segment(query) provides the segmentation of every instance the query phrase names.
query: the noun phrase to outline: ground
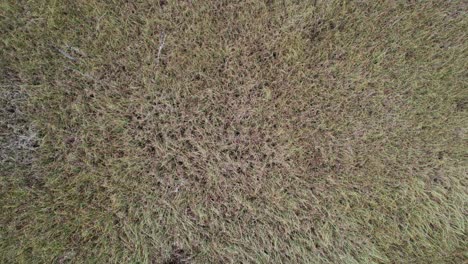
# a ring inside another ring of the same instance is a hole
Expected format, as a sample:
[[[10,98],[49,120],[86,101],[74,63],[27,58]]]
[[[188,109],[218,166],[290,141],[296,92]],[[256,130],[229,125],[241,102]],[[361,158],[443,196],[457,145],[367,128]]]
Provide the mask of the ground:
[[[259,1],[185,1],[1,0],[0,5],[0,207],[0,263],[463,263],[467,257],[467,124],[468,84],[467,5],[465,1]]]

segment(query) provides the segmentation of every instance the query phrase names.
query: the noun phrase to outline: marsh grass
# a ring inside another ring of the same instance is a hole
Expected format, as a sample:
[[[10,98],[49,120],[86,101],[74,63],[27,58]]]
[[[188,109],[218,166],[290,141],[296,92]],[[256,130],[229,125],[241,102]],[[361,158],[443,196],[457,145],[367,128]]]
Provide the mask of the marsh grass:
[[[466,172],[467,86],[466,3],[459,1],[316,1],[166,1],[2,1],[0,10],[2,101],[0,204],[0,261],[4,263],[235,263],[460,263],[466,260],[466,219],[467,183]],[[33,133],[31,148],[17,149],[14,142]],[[14,93],[24,99],[10,100]]]

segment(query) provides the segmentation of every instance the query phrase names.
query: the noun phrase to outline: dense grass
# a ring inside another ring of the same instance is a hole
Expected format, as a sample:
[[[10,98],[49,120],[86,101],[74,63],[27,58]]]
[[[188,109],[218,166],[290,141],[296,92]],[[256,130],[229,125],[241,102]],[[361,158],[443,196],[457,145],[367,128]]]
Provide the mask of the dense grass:
[[[170,1],[0,0],[0,64],[1,70],[0,263],[337,263],[460,263],[467,260],[467,104],[468,22],[465,1]]]

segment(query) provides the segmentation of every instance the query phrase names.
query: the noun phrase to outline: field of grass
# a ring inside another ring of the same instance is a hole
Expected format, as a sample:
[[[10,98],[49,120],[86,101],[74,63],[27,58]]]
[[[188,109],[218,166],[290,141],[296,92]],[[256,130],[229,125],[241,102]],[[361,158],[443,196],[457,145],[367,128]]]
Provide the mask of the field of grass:
[[[466,134],[468,127],[468,5],[466,1],[347,1],[253,0],[241,1],[161,0],[115,1],[73,0],[0,0],[0,263],[444,263],[463,263],[467,261],[468,143]]]

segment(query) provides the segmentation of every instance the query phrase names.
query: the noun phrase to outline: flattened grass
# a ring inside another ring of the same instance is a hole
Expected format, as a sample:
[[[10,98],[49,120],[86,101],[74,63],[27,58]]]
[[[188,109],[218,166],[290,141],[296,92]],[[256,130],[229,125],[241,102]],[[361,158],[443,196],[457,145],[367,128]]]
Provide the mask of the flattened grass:
[[[5,1],[1,1],[1,49],[2,149],[0,206],[0,261],[7,263],[55,262],[180,263],[459,263],[466,259],[466,220],[467,182],[466,173],[467,85],[466,4],[461,1],[384,1],[318,1],[315,5],[307,1],[158,1]]]

